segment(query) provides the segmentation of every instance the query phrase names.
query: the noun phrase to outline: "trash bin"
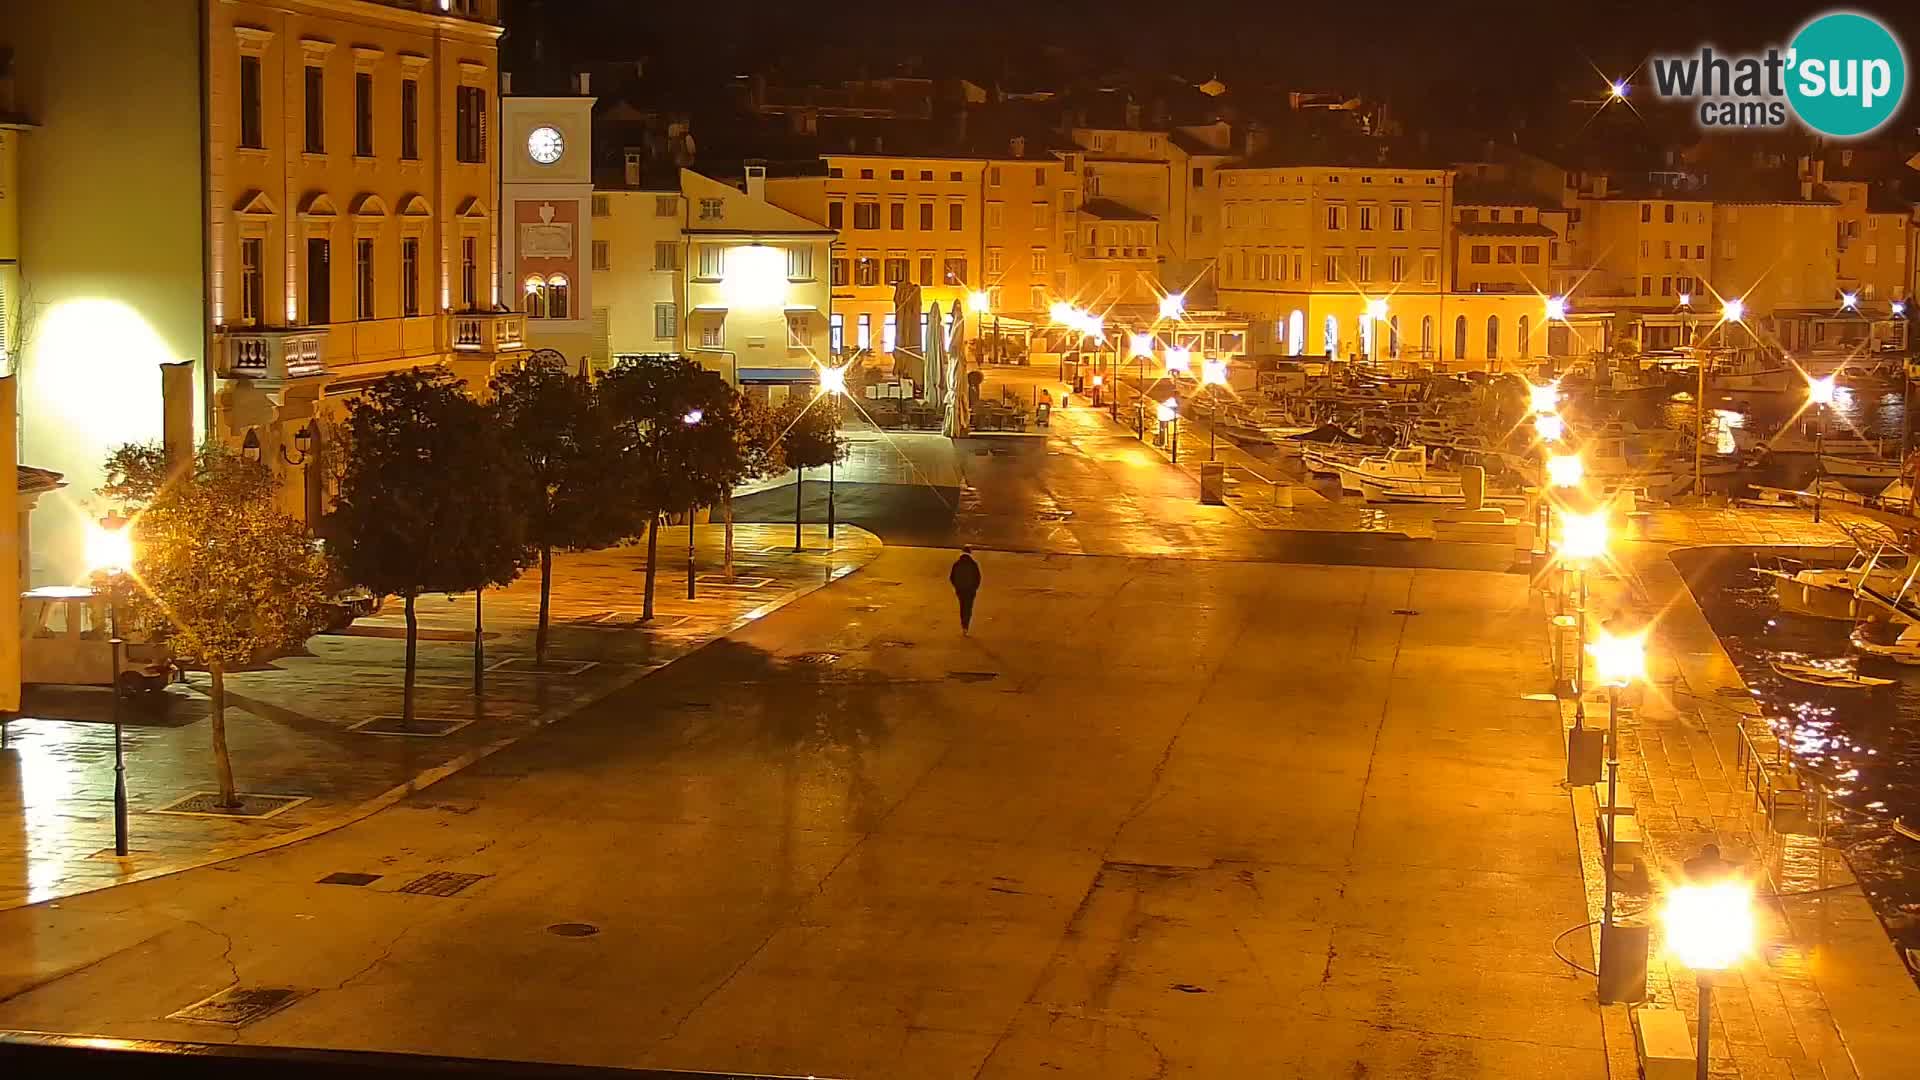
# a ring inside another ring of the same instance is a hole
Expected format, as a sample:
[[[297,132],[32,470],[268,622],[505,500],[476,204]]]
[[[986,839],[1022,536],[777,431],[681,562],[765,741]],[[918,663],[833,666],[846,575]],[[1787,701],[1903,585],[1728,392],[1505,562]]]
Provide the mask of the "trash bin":
[[[1224,482],[1225,466],[1217,462],[1207,462],[1200,465],[1200,502],[1209,505],[1224,505]]]

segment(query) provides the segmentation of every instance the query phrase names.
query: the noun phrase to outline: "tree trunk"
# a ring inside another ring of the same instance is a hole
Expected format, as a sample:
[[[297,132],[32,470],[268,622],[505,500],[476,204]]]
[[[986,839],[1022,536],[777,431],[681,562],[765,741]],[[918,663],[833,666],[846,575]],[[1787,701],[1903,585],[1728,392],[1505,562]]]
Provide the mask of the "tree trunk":
[[[226,706],[223,667],[219,662],[209,662],[208,667],[211,683],[211,721],[212,743],[220,794],[220,807],[228,809],[237,809],[240,805],[233,773],[224,720],[224,711]]]
[[[796,480],[795,542],[796,553],[803,548],[801,525],[802,519],[802,494],[804,478],[804,470],[797,467],[795,471]]]
[[[417,646],[417,620],[414,594],[407,594],[404,599],[406,635],[403,692],[403,720],[410,725],[414,715],[414,704]]]
[[[643,612],[642,621],[649,621],[653,618],[654,608],[654,591],[656,575],[657,531],[660,515],[656,512],[649,517],[647,543],[648,548],[644,587]]]
[[[732,508],[732,492],[730,486],[723,494],[724,540],[723,573],[731,581],[735,577],[734,562],[734,522]]]
[[[550,609],[551,544],[542,544],[540,570],[541,575],[539,611],[536,635],[536,664],[544,667],[547,657]]]

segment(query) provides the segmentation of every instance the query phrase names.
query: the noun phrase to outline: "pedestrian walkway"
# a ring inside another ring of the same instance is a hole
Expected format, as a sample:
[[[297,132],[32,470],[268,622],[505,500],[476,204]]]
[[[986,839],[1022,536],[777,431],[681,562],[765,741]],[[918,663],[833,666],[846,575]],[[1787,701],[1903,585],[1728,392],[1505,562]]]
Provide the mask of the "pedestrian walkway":
[[[340,633],[315,636],[303,653],[227,677],[227,730],[239,789],[272,816],[245,818],[168,809],[196,794],[216,791],[204,673],[167,692],[165,706],[125,710],[125,753],[132,853],[114,858],[111,697],[101,690],[32,691],[22,716],[7,724],[0,782],[0,909],[178,871],[334,829],[495,752],[708,642],[872,561],[880,542],[860,529],[841,525],[831,551],[821,526],[804,529],[805,550],[795,554],[792,526],[737,525],[735,576],[721,574],[723,528],[701,524],[696,531],[697,599],[687,599],[686,528],[662,529],[653,619],[643,621],[644,546],[555,555],[548,665],[533,663],[539,592],[537,571],[483,598],[482,681],[476,693],[473,596],[421,597],[415,725],[400,724],[405,621],[398,601]]]
[[[1651,623],[1647,686],[1624,694],[1620,715],[1621,783],[1630,793],[1643,844],[1644,876],[1618,878],[1617,910],[1653,924],[1646,1003],[1603,1007],[1610,1076],[1624,1080],[1638,1072],[1630,1014],[1636,1008],[1678,1009],[1692,1025],[1699,1005],[1695,974],[1667,955],[1657,915],[1667,884],[1681,877],[1681,863],[1710,842],[1751,868],[1759,886],[1756,948],[1739,968],[1713,975],[1712,1076],[1748,1078],[1843,1078],[1905,1075],[1920,1052],[1920,995],[1839,853],[1825,848],[1818,836],[1783,835],[1771,828],[1740,764],[1748,753],[1769,766],[1780,752],[1732,663],[1669,558],[1675,549],[1706,544],[1848,546],[1848,539],[1833,516],[1816,526],[1806,511],[1690,506],[1652,511],[1648,541],[1619,540],[1611,569],[1590,575],[1590,609],[1594,623],[1608,621],[1620,632]],[[1587,928],[1597,956],[1603,885],[1596,789],[1574,791],[1574,807],[1592,925]],[[1588,727],[1607,724],[1607,697],[1596,687],[1585,702]],[[1773,782],[1796,786],[1789,770],[1771,766]],[[1563,701],[1564,724],[1571,727],[1575,703]],[[1562,642],[1562,656],[1572,663],[1572,643]]]

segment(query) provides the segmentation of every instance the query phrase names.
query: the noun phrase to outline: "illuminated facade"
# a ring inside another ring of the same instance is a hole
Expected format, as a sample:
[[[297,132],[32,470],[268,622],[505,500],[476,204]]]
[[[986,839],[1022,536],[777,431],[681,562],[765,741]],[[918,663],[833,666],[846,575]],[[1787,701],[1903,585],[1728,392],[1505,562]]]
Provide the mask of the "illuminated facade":
[[[1230,124],[1215,124],[1158,129],[1078,127],[1071,134],[1084,153],[1083,195],[1087,202],[1102,200],[1155,221],[1151,252],[1154,262],[1151,284],[1142,287],[1152,293],[1179,292],[1191,297],[1198,306],[1210,306],[1217,281],[1215,269],[1222,242],[1218,169],[1235,159]],[[1105,278],[1108,268],[1095,271],[1096,277]]]
[[[168,435],[171,446],[209,435],[256,455],[283,476],[286,510],[311,518],[324,501],[325,424],[361,386],[391,370],[436,364],[479,382],[501,358],[520,354],[519,315],[500,311],[495,252],[497,0],[286,0],[152,0],[138,4],[81,1],[23,6],[9,25],[21,106],[43,125],[21,160],[20,190],[36,211],[22,222],[20,292],[32,298],[34,330],[20,351],[23,446],[29,458],[68,475],[71,514],[42,516],[34,563],[38,580],[70,580],[78,571],[80,522],[100,511],[88,503],[110,447]]]

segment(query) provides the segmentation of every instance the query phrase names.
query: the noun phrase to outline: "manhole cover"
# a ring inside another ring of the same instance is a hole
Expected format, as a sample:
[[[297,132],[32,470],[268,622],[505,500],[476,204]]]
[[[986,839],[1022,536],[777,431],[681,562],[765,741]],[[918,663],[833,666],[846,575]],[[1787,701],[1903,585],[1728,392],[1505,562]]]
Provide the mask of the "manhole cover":
[[[570,676],[578,675],[597,665],[594,661],[548,660],[543,664],[530,657],[517,657],[499,661],[489,666],[487,671],[515,674]]]
[[[350,730],[365,734],[384,736],[425,737],[443,737],[472,723],[471,718],[452,719],[415,717],[411,721],[399,716],[377,716],[350,726]]]
[[[383,875],[354,872],[333,872],[320,879],[316,883],[359,887],[367,885],[380,879]]]
[[[398,892],[405,893],[441,897],[455,896],[476,882],[484,879],[487,875],[446,872],[431,872],[403,886]]]
[[[263,1018],[288,1006],[305,995],[306,991],[290,988],[251,988],[231,987],[173,1013],[167,1018],[182,1021],[240,1027]]]
[[[997,678],[997,672],[962,671],[950,671],[947,677],[951,680],[970,683],[989,681]]]
[[[1390,612],[1395,615],[1406,616],[1418,616],[1421,612],[1415,609],[1397,608]]]
[[[550,925],[546,928],[549,933],[562,937],[581,938],[593,936],[599,933],[599,928],[593,924],[576,922],[564,922]]]
[[[152,812],[185,816],[263,819],[272,817],[309,800],[302,796],[239,794],[239,807],[221,807],[221,796],[214,792],[197,792]]]
[[[828,665],[836,662],[841,658],[841,654],[833,652],[810,652],[796,655],[790,659],[796,663],[815,665]]]

